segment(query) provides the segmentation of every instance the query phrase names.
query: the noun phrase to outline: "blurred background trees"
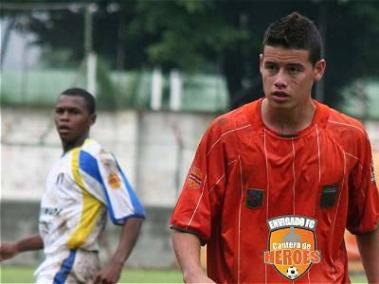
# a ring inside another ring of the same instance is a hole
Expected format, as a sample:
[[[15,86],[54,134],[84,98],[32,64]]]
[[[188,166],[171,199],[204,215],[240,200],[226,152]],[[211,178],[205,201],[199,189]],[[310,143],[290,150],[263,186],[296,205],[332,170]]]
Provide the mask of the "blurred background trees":
[[[258,56],[261,50],[261,42],[265,28],[274,20],[295,10],[312,18],[320,29],[325,41],[325,55],[328,65],[324,81],[315,88],[315,93],[318,98],[333,106],[337,106],[342,102],[341,90],[358,79],[375,78],[379,76],[378,64],[379,60],[379,3],[374,1],[335,0],[281,1],[256,1],[216,0],[200,1],[185,0],[155,1],[132,0],[124,1],[99,1],[85,2],[63,1],[51,3],[47,1],[19,1],[3,0],[1,17],[5,26],[2,35],[2,62],[6,52],[13,52],[7,49],[7,37],[9,30],[14,29],[25,33],[30,32],[36,36],[32,44],[42,47],[42,62],[45,66],[66,67],[78,66],[86,56],[89,48],[102,58],[103,66],[102,70],[115,70],[119,71],[149,69],[159,66],[165,72],[175,69],[190,73],[205,72],[220,74],[224,77],[228,91],[230,108],[234,108],[262,95],[258,64]],[[86,21],[86,13],[90,15],[90,22]],[[86,24],[90,26],[90,36]]]
[[[180,183],[189,165],[201,134],[216,114],[262,96],[258,62],[263,34],[269,23],[293,11],[298,11],[313,19],[324,36],[327,71],[323,81],[314,90],[315,96],[330,105],[341,108],[362,120],[372,139],[375,161],[379,161],[379,67],[379,1],[335,0],[172,0],[50,1],[2,0],[0,4],[1,44],[1,94],[2,130],[1,143],[3,161],[12,161],[12,166],[2,166],[2,197],[26,199],[39,197],[49,164],[61,150],[51,120],[51,110],[59,93],[70,86],[88,87],[89,65],[96,66],[95,74],[97,103],[102,112],[93,134],[112,149],[127,167],[128,173],[147,205],[170,208],[152,212],[146,236],[153,232],[154,240],[142,242],[139,255],[146,259],[146,244],[153,244],[158,266],[175,263],[166,235],[159,230],[166,230],[168,215],[176,201]],[[182,86],[182,106],[173,110],[170,100],[172,87],[181,84],[172,84],[173,74],[180,74]],[[155,89],[161,90],[161,103],[156,109],[150,103]],[[9,208],[21,214],[25,206],[18,207],[11,203]],[[19,228],[29,228],[30,220],[26,220]],[[159,88],[153,88],[156,81],[161,81]],[[20,179],[19,169],[23,169],[24,178]],[[13,218],[6,218],[11,226]],[[2,230],[11,236],[11,230]]]

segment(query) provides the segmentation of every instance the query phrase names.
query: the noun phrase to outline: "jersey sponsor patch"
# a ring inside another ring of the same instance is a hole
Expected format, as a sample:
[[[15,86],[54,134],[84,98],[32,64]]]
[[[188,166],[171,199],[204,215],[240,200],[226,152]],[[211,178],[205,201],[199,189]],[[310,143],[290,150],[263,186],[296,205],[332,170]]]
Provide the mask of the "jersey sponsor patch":
[[[121,187],[121,181],[119,177],[116,173],[110,173],[107,178],[108,182],[108,183],[112,189],[116,189]]]
[[[332,185],[328,186],[324,186],[322,189],[320,201],[320,207],[323,208],[329,208],[333,207],[336,201],[338,192],[338,186],[336,185]]]
[[[61,213],[63,209],[62,208],[50,207],[41,207],[40,212],[40,214],[42,214],[50,216],[60,216]]]
[[[247,189],[246,194],[246,207],[252,209],[261,207],[263,203],[263,199],[264,193],[263,189]]]
[[[104,168],[107,176],[107,182],[112,189],[117,189],[121,187],[121,180],[118,174],[118,171],[117,164],[113,156],[109,153],[103,150],[101,150],[100,155],[100,160],[103,165]]]
[[[200,169],[196,167],[192,167],[188,175],[187,180],[188,187],[192,189],[198,189],[201,187],[203,178],[203,175]]]
[[[264,252],[264,263],[269,264],[274,266],[278,273],[287,279],[294,280],[304,275],[314,263],[319,263],[321,259],[321,255],[320,251],[316,249],[315,231],[317,223],[315,219],[303,216],[281,216],[268,220],[268,225],[270,233],[268,244],[268,250]]]

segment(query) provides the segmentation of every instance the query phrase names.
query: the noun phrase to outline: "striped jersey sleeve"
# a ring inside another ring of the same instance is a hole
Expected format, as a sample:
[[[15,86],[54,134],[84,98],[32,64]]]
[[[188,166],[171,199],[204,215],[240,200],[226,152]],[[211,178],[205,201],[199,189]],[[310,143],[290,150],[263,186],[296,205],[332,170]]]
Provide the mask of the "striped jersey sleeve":
[[[82,148],[80,155],[80,168],[87,186],[89,192],[106,205],[110,218],[114,224],[122,224],[130,217],[139,217],[144,218],[145,214],[144,209],[136,194],[116,159],[112,154],[101,148],[101,146],[95,142],[92,143]]]
[[[358,121],[343,114],[333,111],[329,119],[329,129],[344,150],[346,156],[354,166],[352,168],[349,177],[349,190],[348,217],[346,226],[349,231],[354,234],[363,234],[375,230],[379,224],[379,195],[374,173],[374,165],[372,151],[369,138],[362,124]]]

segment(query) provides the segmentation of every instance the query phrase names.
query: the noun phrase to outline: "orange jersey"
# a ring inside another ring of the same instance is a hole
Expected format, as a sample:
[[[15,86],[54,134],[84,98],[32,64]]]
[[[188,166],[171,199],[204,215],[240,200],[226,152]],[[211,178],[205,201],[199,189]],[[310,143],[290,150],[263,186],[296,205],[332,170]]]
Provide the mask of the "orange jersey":
[[[358,121],[316,102],[316,111],[311,125],[293,137],[280,136],[264,126],[261,116],[261,99],[215,119],[202,138],[171,219],[172,228],[196,234],[203,243],[207,243],[207,270],[209,277],[218,283],[267,282],[313,282],[334,283],[349,282],[344,234],[345,228],[355,234],[370,232],[377,228],[379,217],[379,200],[373,172],[371,148],[365,130]]]

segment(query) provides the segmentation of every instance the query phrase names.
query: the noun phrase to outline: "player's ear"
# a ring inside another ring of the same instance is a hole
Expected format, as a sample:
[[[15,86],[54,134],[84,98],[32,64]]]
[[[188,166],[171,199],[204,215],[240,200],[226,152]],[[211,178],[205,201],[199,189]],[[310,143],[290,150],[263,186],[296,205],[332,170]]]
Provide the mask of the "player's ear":
[[[92,114],[90,118],[91,122],[90,126],[91,125],[92,126],[96,121],[97,116],[95,112],[94,114]]]
[[[263,59],[263,54],[261,54],[263,53],[259,54],[259,67],[260,73],[262,73]]]
[[[315,81],[319,81],[322,78],[326,68],[326,63],[325,59],[320,59],[322,60],[317,61],[314,66],[313,71],[314,69],[314,77]]]

